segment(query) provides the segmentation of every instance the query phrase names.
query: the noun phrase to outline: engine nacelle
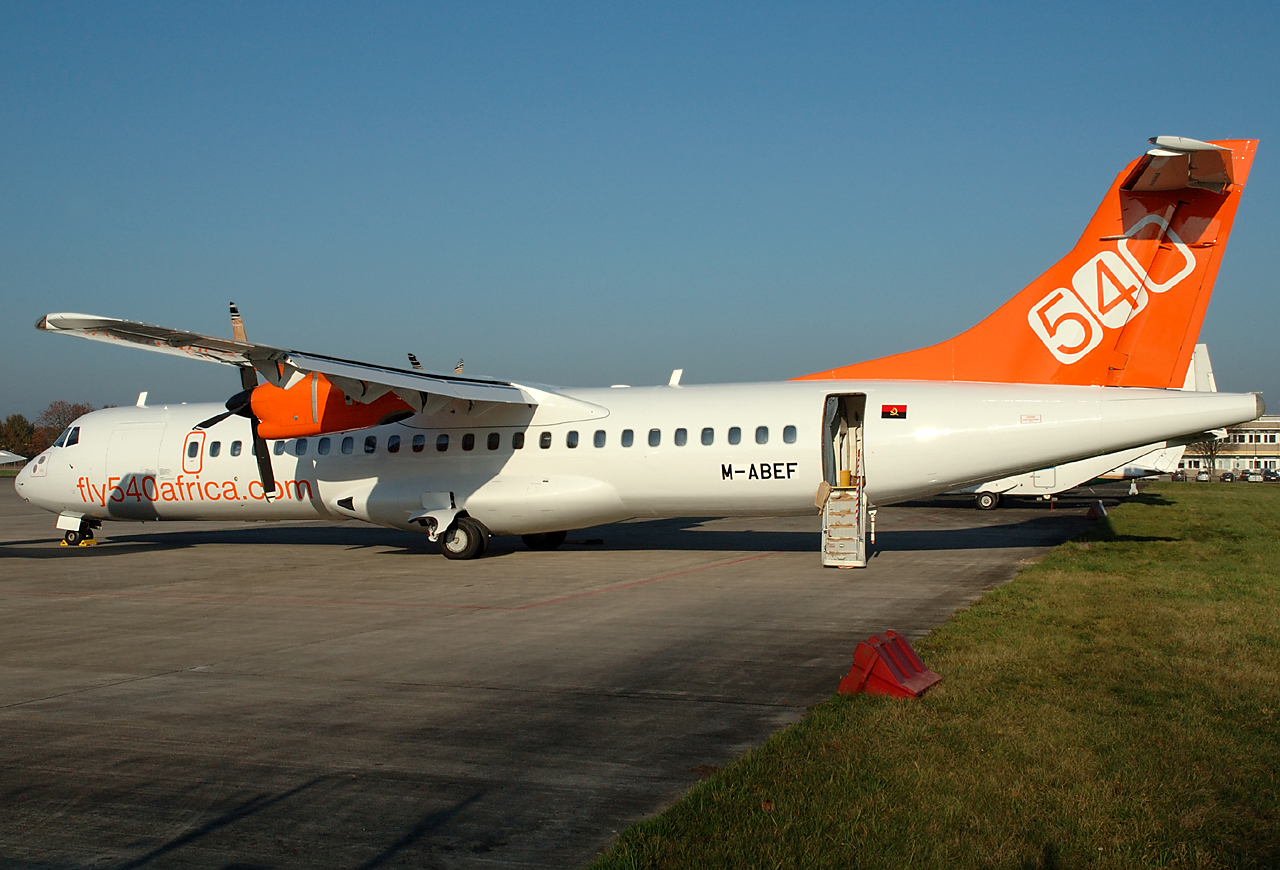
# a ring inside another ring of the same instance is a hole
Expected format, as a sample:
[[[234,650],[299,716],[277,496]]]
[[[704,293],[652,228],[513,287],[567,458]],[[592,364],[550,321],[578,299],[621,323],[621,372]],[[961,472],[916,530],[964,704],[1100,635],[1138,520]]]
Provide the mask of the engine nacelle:
[[[259,420],[258,434],[267,439],[283,439],[318,435],[364,428],[408,418],[415,413],[411,406],[393,393],[388,393],[369,403],[355,402],[321,374],[313,372],[287,390],[266,383],[253,388],[250,404],[253,413]]]

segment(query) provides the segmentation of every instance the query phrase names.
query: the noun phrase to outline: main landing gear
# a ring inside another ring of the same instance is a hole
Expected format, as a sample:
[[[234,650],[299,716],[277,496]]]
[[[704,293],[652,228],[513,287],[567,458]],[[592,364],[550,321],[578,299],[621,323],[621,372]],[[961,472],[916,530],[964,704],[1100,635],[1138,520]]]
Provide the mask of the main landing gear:
[[[999,506],[1001,499],[1000,493],[988,492],[976,493],[975,500],[975,507],[980,510],[993,510]]]
[[[481,524],[470,517],[460,516],[439,538],[442,553],[447,559],[462,560],[477,558],[483,554],[487,546],[488,534]]]

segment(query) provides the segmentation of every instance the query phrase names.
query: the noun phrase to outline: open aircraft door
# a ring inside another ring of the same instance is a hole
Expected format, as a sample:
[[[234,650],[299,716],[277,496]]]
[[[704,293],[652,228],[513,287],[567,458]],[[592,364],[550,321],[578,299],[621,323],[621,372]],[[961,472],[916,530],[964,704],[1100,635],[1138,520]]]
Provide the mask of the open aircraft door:
[[[849,567],[865,567],[867,560],[867,540],[868,508],[865,490],[865,445],[864,440],[865,394],[828,395],[825,403],[823,434],[824,484],[820,488],[822,515],[822,557],[824,566]]]

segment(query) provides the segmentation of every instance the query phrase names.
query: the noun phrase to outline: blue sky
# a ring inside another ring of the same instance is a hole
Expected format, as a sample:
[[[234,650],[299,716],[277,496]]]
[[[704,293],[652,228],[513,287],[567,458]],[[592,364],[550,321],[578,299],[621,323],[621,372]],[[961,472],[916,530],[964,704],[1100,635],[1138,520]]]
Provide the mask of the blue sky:
[[[1280,409],[1280,314],[1275,301],[1280,205],[1280,16],[1274,4],[1061,5],[849,4],[380,4],[370,10],[323,4],[8,4],[0,10],[0,412],[33,415],[54,399],[123,404],[148,389],[153,401],[221,401],[239,388],[234,370],[38,334],[31,326],[46,311],[82,311],[228,335],[227,301],[240,303],[251,340],[398,366],[412,350],[433,371],[466,357],[468,373],[563,385],[664,384],[672,368],[684,367],[686,383],[784,378],[933,343],[970,327],[1064,254],[1076,240],[1116,172],[1157,134],[1262,140],[1201,337],[1209,343],[1221,389],[1263,390]]]

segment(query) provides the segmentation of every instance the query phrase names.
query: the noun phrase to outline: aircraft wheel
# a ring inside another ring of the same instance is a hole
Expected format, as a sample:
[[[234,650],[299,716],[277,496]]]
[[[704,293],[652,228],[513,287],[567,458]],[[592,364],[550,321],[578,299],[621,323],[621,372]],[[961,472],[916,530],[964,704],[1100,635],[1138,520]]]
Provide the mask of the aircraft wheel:
[[[522,535],[522,540],[530,550],[541,551],[555,550],[565,542],[567,535],[566,531]]]
[[[468,517],[459,517],[455,522],[440,538],[442,554],[448,559],[461,560],[477,558],[484,552],[487,543],[485,531],[479,523]]]
[[[976,494],[975,501],[975,507],[980,510],[991,510],[997,508],[1001,500],[1000,493],[986,492]]]
[[[86,539],[85,531],[82,529],[78,530],[69,530],[64,533],[64,541],[67,546],[78,546],[82,540]]]

